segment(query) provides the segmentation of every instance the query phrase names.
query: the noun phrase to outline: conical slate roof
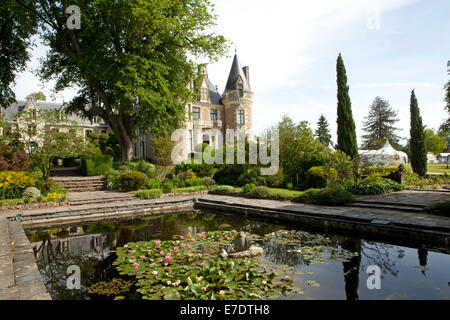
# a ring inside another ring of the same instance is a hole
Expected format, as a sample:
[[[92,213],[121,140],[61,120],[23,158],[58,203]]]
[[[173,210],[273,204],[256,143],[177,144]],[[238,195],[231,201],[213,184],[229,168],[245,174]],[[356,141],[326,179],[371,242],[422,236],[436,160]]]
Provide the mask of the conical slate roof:
[[[237,82],[240,76],[243,80],[244,84],[244,90],[247,91],[251,91],[250,85],[248,80],[246,77],[242,67],[241,66],[237,53],[234,58],[233,62],[228,79],[225,90],[225,92],[232,91],[237,89]]]

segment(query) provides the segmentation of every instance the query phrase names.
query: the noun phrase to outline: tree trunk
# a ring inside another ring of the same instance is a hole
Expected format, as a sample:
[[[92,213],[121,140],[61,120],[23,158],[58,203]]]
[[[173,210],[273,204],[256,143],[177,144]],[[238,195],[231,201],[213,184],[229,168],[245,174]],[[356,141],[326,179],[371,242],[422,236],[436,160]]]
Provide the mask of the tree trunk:
[[[122,154],[122,161],[129,161],[132,159],[133,155],[133,146],[131,137],[124,131],[126,130],[117,130],[120,132],[116,132],[116,133],[121,150]]]

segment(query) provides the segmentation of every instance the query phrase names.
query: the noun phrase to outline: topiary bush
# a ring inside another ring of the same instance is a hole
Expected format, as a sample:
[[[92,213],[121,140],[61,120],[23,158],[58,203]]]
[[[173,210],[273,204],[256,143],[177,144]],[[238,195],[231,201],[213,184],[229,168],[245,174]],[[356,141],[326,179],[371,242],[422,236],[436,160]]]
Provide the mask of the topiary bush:
[[[125,191],[125,192],[137,190],[142,188],[145,187],[148,181],[148,177],[144,173],[136,171],[127,171],[120,174],[120,190]]]
[[[308,189],[313,188],[326,188],[328,180],[336,180],[338,175],[336,170],[332,168],[328,168],[323,166],[317,166],[309,169],[307,172],[305,177],[306,181],[306,186]]]
[[[256,188],[256,185],[252,183],[248,183],[250,184],[246,184],[242,189],[242,192],[246,193],[250,193],[252,191]]]
[[[27,198],[37,198],[41,197],[41,193],[40,190],[35,187],[27,187],[23,192],[22,197]]]
[[[143,200],[146,199],[157,199],[162,197],[163,191],[159,189],[154,189],[150,190],[140,190],[133,193],[138,197]]]
[[[163,181],[162,186],[162,191],[165,193],[171,193],[173,191],[174,187],[173,182],[171,180],[167,179]]]
[[[81,159],[81,163],[80,168],[83,175],[88,176],[92,176],[105,175],[107,171],[113,168],[113,162],[114,158],[112,156],[108,155],[94,154],[96,155],[91,155],[85,156]]]

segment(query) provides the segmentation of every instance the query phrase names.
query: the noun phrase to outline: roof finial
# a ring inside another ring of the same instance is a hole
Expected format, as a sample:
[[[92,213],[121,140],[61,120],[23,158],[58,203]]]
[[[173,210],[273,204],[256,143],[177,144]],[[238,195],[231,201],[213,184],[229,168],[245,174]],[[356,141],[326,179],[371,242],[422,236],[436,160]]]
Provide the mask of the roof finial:
[[[235,55],[237,55],[237,45],[235,43]]]

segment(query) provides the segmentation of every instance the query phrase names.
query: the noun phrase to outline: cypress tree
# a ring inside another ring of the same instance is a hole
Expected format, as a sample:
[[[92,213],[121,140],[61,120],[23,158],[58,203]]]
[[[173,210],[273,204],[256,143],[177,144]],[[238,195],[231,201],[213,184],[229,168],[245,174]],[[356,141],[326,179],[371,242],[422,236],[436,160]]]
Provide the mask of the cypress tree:
[[[349,95],[349,87],[347,84],[347,78],[345,66],[341,55],[340,53],[337,62],[337,84],[338,88],[337,97],[338,101],[337,114],[337,148],[345,153],[353,159],[358,156],[357,140],[356,136],[355,123],[352,115],[351,102]]]
[[[410,132],[411,138],[410,142],[411,160],[411,165],[414,172],[423,178],[427,173],[427,152],[425,142],[424,126],[423,126],[417,99],[415,95],[414,89],[411,94],[411,102],[410,106],[411,120],[411,128]]]
[[[326,146],[328,147],[331,143],[331,135],[329,131],[329,125],[324,115],[321,115],[317,124],[316,135],[320,142]]]

